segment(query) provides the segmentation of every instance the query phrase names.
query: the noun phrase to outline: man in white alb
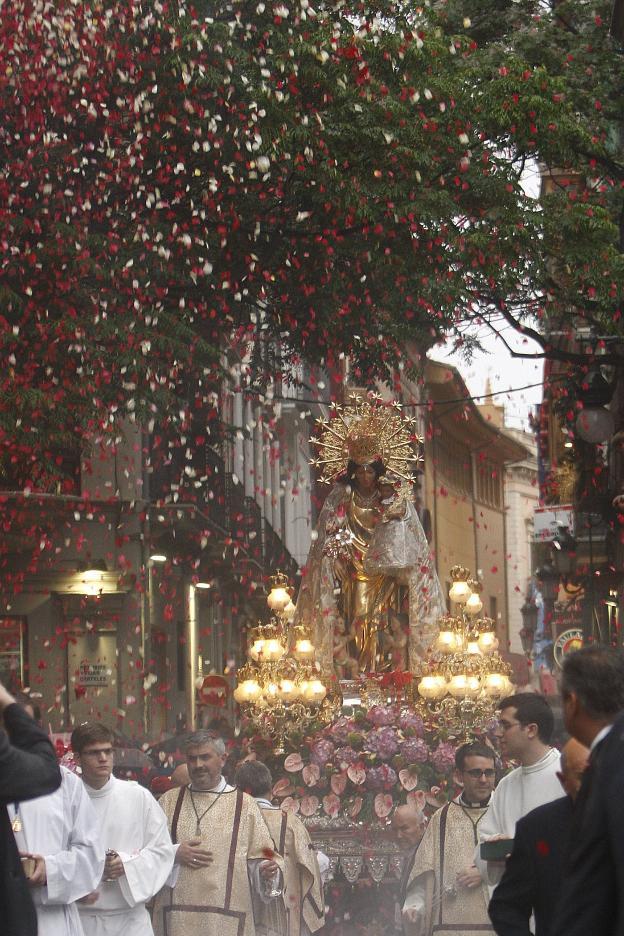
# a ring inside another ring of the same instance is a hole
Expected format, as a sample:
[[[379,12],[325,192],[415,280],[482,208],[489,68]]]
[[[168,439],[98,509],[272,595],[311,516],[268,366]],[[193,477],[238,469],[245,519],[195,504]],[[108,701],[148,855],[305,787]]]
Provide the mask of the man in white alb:
[[[19,852],[34,859],[34,869],[27,875],[37,914],[38,936],[83,936],[76,902],[94,890],[101,879],[104,863],[104,852],[99,835],[97,818],[81,779],[66,768],[61,766],[62,783],[53,794],[7,807]]]
[[[113,734],[104,724],[86,723],[73,730],[71,742],[75,760],[81,769],[84,783],[100,823],[101,842],[107,853],[103,877],[95,892],[78,905],[85,936],[152,936],[153,930],[145,905],[161,888],[171,873],[175,854],[168,831],[165,815],[157,802],[148,791],[135,782],[119,780],[112,775],[113,761]]]
[[[557,775],[560,770],[560,754],[550,744],[554,728],[554,716],[545,698],[539,694],[527,692],[507,697],[501,701],[499,729],[501,751],[506,758],[517,761],[521,764],[502,779],[493,793],[488,810],[479,825],[479,842],[501,839],[513,839],[517,821],[535,808],[560,797],[561,787]],[[480,844],[476,847],[475,863],[483,879],[490,887],[491,892],[501,879],[505,866],[505,859],[491,861],[480,857]]]
[[[81,936],[82,932],[76,901],[93,891],[101,878],[104,865],[104,850],[100,841],[97,818],[81,779],[61,766],[62,785],[52,794],[22,803],[9,804],[8,810],[16,842],[20,853],[33,859],[34,866],[28,877],[37,914],[38,936]],[[30,716],[39,721],[34,702],[25,696],[18,696],[17,701]]]

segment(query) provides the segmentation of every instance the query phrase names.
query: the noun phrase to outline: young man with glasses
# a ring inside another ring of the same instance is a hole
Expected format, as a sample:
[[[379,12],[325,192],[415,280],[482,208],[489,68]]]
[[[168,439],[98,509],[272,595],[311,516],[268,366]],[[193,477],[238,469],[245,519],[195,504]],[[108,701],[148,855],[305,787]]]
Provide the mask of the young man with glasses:
[[[82,772],[82,778],[99,820],[101,841],[107,853],[103,877],[96,891],[79,903],[80,920],[86,936],[153,936],[151,921],[145,905],[162,887],[168,879],[173,867],[175,852],[170,838],[164,813],[150,793],[136,782],[119,780],[112,775],[114,756],[112,732],[103,724],[85,723],[72,732],[71,744],[75,759]]]
[[[510,853],[515,832],[516,822],[530,811],[561,796],[561,788],[558,777],[560,770],[560,753],[550,745],[554,727],[554,716],[545,698],[535,693],[526,692],[510,696],[501,701],[498,735],[502,754],[506,759],[518,762],[519,766],[503,777],[493,795],[488,810],[479,826],[479,843],[508,839]],[[499,882],[505,867],[505,858],[488,860],[481,857],[479,844],[476,849],[475,863],[483,879],[493,889]]]
[[[406,936],[450,936],[466,930],[473,936],[485,936],[493,933],[487,912],[488,892],[474,863],[474,850],[482,820],[487,811],[496,778],[495,755],[491,748],[479,742],[460,745],[455,756],[455,781],[463,788],[457,797],[434,814],[416,851],[405,891],[402,913],[403,928]]]

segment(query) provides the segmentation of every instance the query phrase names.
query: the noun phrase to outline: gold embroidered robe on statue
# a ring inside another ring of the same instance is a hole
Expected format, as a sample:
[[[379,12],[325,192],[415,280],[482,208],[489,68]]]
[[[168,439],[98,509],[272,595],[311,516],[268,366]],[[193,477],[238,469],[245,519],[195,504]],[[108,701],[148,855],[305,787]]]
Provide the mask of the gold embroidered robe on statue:
[[[284,877],[283,902],[274,901],[269,904],[255,903],[257,933],[275,936],[306,936],[319,930],[324,925],[324,899],[320,872],[316,853],[307,830],[299,818],[291,813],[285,813],[280,809],[259,803],[262,815],[276,844],[277,850],[284,860]]]
[[[178,865],[178,876],[174,887],[165,887],[156,898],[153,921],[157,936],[255,936],[251,885],[248,873],[248,860],[253,859],[263,860],[271,857],[276,848],[260,812],[253,799],[240,790],[228,790],[219,794],[194,791],[195,804],[200,817],[214,799],[218,799],[201,821],[201,841],[213,854],[214,861],[209,867],[196,869]],[[197,818],[188,787],[168,791],[158,801],[166,815],[174,844],[196,839]]]
[[[478,824],[488,807],[468,807],[455,800],[438,810],[431,818],[416,853],[405,891],[402,897],[403,908],[411,906],[420,908],[418,922],[413,923],[403,918],[403,926],[406,936],[490,936],[494,933],[487,911],[489,899],[487,886],[484,882],[473,888],[457,887],[457,875],[473,865]]]

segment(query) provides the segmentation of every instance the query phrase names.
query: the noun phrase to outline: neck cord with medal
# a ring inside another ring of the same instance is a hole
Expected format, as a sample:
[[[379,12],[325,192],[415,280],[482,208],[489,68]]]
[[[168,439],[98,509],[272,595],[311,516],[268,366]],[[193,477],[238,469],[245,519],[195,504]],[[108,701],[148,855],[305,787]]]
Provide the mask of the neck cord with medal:
[[[12,818],[11,827],[13,832],[16,833],[22,832],[22,827],[23,829],[21,818],[19,814],[19,802],[14,802],[14,808],[15,814],[13,820]]]
[[[200,816],[198,813],[193,794],[193,789],[189,784],[189,790],[191,801],[196,818],[196,836],[201,836],[201,822],[203,819],[216,803],[224,791],[214,792],[216,791],[196,791],[199,792],[210,792],[214,797],[213,801],[208,806]]]
[[[487,802],[475,805],[466,803],[463,799],[463,794],[457,803],[471,823],[473,828],[474,844],[478,845],[478,827],[479,823],[485,814],[489,801],[489,797]],[[484,810],[475,821],[470,814],[469,809],[476,809],[480,808]]]

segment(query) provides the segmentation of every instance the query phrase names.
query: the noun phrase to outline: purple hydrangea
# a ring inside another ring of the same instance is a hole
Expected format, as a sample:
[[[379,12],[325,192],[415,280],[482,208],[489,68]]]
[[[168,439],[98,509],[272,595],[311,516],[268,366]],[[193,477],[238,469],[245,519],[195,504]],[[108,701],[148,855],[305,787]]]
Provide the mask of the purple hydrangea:
[[[371,768],[366,772],[366,785],[370,790],[377,791],[390,788],[396,784],[397,780],[397,774],[388,764],[383,764],[379,766]]]
[[[441,741],[438,746],[431,754],[431,761],[435,769],[440,773],[445,773],[449,772],[454,768],[455,762],[455,749],[453,745],[448,742]]]
[[[387,760],[394,756],[398,750],[398,745],[395,733],[391,727],[381,727],[370,731],[367,737],[366,744],[366,748],[370,751],[378,755],[382,760]]]
[[[347,740],[349,734],[353,729],[353,720],[342,716],[332,726],[329,732],[333,740],[337,743],[344,744]]]
[[[323,739],[321,739],[312,744],[310,761],[323,769],[330,760],[331,760],[334,753],[335,747],[331,741]]]
[[[429,750],[425,741],[420,738],[410,738],[401,745],[400,753],[405,759],[408,764],[423,763],[427,761],[429,757]]]
[[[378,727],[392,725],[396,719],[396,713],[391,707],[387,706],[374,705],[367,711],[366,716],[367,720],[372,724]]]
[[[334,753],[334,761],[339,768],[343,765],[350,765],[360,760],[361,755],[351,747],[338,747]]]
[[[399,728],[403,730],[410,729],[417,737],[422,737],[424,733],[424,723],[422,718],[416,713],[408,711],[403,711],[400,715],[398,722]]]

